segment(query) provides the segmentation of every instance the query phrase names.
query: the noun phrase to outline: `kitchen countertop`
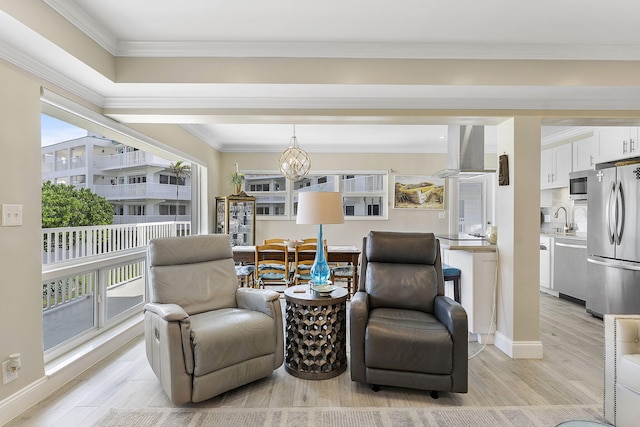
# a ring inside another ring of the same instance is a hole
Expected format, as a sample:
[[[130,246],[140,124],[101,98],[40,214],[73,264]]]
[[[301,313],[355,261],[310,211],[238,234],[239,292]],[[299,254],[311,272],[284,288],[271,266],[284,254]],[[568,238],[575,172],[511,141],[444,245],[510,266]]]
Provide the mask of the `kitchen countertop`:
[[[491,244],[482,238],[461,238],[460,236],[436,235],[440,242],[441,249],[469,251],[470,252],[495,252],[496,248],[496,244]]]
[[[547,231],[542,231],[541,229],[540,236],[546,236],[554,238],[558,238],[578,240],[587,241],[587,232],[578,232],[571,234],[565,234],[561,232]]]

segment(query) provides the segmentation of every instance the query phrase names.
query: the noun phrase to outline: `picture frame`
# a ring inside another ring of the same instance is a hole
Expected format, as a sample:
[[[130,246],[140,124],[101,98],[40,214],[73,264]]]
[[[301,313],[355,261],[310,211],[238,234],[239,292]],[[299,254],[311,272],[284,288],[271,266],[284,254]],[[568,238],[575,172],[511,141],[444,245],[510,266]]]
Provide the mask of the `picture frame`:
[[[396,175],[394,178],[394,195],[393,209],[400,209],[439,210],[444,210],[445,206],[445,179],[431,176],[415,175]]]

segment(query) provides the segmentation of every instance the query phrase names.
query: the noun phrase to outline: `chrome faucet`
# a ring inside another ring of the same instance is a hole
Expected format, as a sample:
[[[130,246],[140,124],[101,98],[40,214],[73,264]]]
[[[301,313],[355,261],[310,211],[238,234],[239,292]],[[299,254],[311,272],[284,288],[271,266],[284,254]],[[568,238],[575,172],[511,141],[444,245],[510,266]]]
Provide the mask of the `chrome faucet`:
[[[554,215],[554,218],[558,218],[559,212],[560,210],[564,210],[565,216],[565,223],[564,230],[565,232],[570,230],[568,223],[567,216],[567,211],[565,207],[559,207],[556,211]]]

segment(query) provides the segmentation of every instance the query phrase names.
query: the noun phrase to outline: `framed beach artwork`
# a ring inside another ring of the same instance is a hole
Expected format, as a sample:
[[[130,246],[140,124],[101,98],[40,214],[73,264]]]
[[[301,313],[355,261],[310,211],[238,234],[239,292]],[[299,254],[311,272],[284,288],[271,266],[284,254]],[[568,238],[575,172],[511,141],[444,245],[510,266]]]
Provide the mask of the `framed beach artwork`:
[[[444,179],[430,176],[406,175],[396,175],[394,179],[394,203],[393,207],[397,209],[414,209],[437,210],[444,210],[445,187],[445,183]]]

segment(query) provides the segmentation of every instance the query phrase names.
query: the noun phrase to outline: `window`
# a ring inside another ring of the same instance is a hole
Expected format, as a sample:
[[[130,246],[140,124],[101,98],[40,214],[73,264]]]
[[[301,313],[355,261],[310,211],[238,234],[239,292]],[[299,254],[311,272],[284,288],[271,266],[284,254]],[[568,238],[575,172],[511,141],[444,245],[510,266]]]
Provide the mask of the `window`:
[[[245,187],[247,192],[256,198],[256,214],[258,219],[274,218],[287,219],[294,219],[297,212],[297,204],[298,194],[303,191],[339,191],[343,193],[344,211],[346,217],[367,219],[376,218],[386,219],[387,215],[386,209],[387,203],[387,183],[388,175],[386,171],[376,171],[359,173],[349,172],[319,173],[307,176],[301,180],[293,183],[287,181],[282,175],[275,173],[245,173]]]
[[[175,176],[171,175],[160,174],[159,179],[159,183],[161,184],[165,184],[176,185],[176,180],[177,184],[182,186],[186,185],[186,179],[183,177],[181,177],[177,180]]]
[[[133,176],[129,176],[128,178],[128,182],[129,184],[146,183],[146,176],[142,175],[137,175]]]
[[[191,213],[192,203],[197,207],[194,211],[194,234],[208,231],[206,222],[197,217],[207,203],[199,183],[206,179],[206,168],[191,162],[188,155],[174,151],[166,159],[124,144],[140,145],[142,150],[156,143],[142,134],[132,135],[127,127],[95,112],[75,104],[44,89],[41,120],[41,180],[85,186],[110,201],[114,215],[114,225],[42,229],[42,311],[44,359],[46,363],[62,355],[72,352],[80,345],[101,335],[105,331],[140,312],[147,298],[145,287],[146,259],[144,247],[150,236],[191,235],[191,220],[177,218],[176,226],[167,228],[164,223],[175,219],[157,216],[157,200],[166,200],[167,205],[176,199],[175,178],[165,169],[158,171],[158,164],[166,165],[186,157],[191,164],[191,179],[181,180],[179,214]],[[159,186],[160,174],[164,174],[167,186]],[[146,183],[147,177],[154,185],[120,185]],[[68,122],[59,120],[54,117],[65,117]],[[122,154],[140,154],[136,157]],[[171,213],[177,211],[174,203]],[[136,223],[134,227],[122,224]]]
[[[251,196],[256,197],[256,215],[263,218],[272,217],[282,217],[286,215],[285,212],[287,189],[286,179],[281,174],[245,174],[245,187]]]
[[[184,205],[180,205],[176,206],[175,204],[169,205],[164,204],[159,206],[159,214],[162,215],[176,215],[176,209],[177,207],[177,215],[186,215],[186,206]]]
[[[483,234],[485,229],[485,223],[484,187],[483,182],[467,182],[459,181],[459,202],[458,206],[459,232],[468,234],[475,233]]]
[[[129,205],[128,210],[129,208],[129,215],[141,216],[145,215],[145,205],[136,204],[134,205]]]

